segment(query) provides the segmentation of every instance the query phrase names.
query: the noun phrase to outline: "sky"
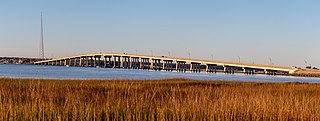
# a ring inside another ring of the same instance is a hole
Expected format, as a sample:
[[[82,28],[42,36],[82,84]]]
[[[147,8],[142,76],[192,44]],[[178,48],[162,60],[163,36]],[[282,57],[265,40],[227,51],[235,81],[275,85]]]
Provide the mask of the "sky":
[[[1,0],[0,5],[0,56],[38,57],[40,42],[40,13],[43,12],[45,55],[49,58],[54,58],[91,53],[125,53],[179,57],[203,59],[236,62],[263,64],[271,64],[285,66],[306,66],[305,62],[314,66],[320,67],[320,58],[319,54],[320,48],[320,1],[304,0],[94,0],[19,0]]]

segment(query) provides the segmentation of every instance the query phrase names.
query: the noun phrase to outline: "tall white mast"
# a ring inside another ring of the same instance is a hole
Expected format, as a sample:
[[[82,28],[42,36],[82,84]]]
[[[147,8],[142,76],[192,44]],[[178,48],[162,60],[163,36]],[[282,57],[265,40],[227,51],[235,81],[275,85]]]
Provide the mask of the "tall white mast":
[[[42,12],[41,13],[41,27],[40,40],[40,47],[39,54],[40,58],[44,59],[45,58],[44,47],[43,33],[43,25]]]

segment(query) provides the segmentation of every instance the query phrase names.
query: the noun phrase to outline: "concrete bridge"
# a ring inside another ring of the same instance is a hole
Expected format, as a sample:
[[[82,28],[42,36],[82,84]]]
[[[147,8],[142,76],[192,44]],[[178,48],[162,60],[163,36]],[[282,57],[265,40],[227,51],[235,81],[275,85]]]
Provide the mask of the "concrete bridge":
[[[40,65],[44,65],[67,66],[90,67],[113,68],[136,69],[145,69],[159,71],[168,71],[187,72],[185,71],[200,73],[198,72],[203,72],[214,73],[221,72],[231,74],[235,73],[254,74],[280,75],[288,75],[295,72],[296,69],[288,67],[273,66],[254,64],[237,63],[233,62],[227,62],[208,60],[193,59],[168,57],[164,56],[152,56],[133,54],[125,54],[109,53],[103,54],[89,54],[67,57],[41,61],[36,62],[33,64]]]

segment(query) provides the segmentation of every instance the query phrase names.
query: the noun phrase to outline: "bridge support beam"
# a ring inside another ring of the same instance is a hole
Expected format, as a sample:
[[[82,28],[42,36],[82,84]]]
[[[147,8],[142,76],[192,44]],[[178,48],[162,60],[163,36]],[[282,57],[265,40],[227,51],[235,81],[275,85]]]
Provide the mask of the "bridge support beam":
[[[153,70],[154,68],[154,64],[152,59],[151,58],[149,59],[150,67],[151,68],[148,68]]]
[[[139,69],[142,69],[142,65],[143,67],[142,63],[142,59],[143,58],[139,57]]]

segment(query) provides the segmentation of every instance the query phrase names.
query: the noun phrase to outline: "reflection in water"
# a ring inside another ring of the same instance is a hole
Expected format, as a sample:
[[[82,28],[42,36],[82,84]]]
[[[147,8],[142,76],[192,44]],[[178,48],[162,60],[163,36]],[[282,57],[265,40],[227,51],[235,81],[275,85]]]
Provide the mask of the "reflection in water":
[[[320,82],[320,78],[291,77],[289,76],[278,76],[256,75],[232,74],[216,73],[218,74],[206,73],[190,73],[172,72],[156,71],[124,69],[100,68],[93,68],[75,67],[53,66],[48,66],[26,65],[0,65],[0,77],[25,78],[42,78],[49,79],[47,78],[54,79],[124,79],[122,78],[131,79],[152,79],[175,78],[197,79],[204,80],[222,80],[243,81],[247,81],[282,82]]]

